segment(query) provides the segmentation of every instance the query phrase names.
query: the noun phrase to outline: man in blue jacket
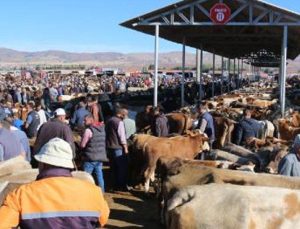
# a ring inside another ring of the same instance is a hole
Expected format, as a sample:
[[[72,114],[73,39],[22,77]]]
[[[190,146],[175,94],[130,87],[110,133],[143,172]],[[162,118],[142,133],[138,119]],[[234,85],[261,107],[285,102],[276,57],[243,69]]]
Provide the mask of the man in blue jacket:
[[[199,129],[201,133],[205,133],[209,139],[210,149],[212,149],[212,146],[215,140],[215,132],[214,121],[212,116],[209,112],[207,106],[207,105],[200,104],[198,107],[198,110],[200,117],[198,121],[198,124],[197,129]],[[214,157],[215,156],[211,153],[213,152],[205,152],[201,153],[201,159],[213,159]]]
[[[252,118],[251,117],[251,110],[247,109],[245,109],[244,112],[244,118],[240,121],[236,127],[235,132],[235,134],[234,143],[238,145],[250,145],[253,141],[254,140],[258,138],[258,134],[260,129],[261,129],[261,124],[256,120]]]
[[[280,162],[278,168],[278,173],[282,175],[289,176],[294,176],[299,177],[300,175],[300,135],[297,135],[294,141],[293,147],[291,151],[291,153],[287,154]]]
[[[197,128],[200,129],[201,132],[206,134],[207,135],[209,139],[210,147],[212,147],[212,145],[215,140],[215,130],[213,118],[211,114],[210,114],[206,105],[199,104],[198,109],[200,117]]]

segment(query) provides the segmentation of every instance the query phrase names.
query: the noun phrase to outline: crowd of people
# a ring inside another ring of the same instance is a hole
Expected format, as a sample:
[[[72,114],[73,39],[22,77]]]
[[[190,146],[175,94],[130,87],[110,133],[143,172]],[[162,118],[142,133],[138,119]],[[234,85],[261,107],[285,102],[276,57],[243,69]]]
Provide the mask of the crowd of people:
[[[22,186],[9,194],[0,210],[1,223],[8,228],[20,225],[27,227],[37,224],[39,228],[44,228],[44,225],[68,225],[72,228],[90,228],[98,223],[102,226],[106,224],[109,214],[109,208],[102,195],[107,189],[103,173],[103,164],[108,162],[111,171],[114,191],[125,192],[130,190],[128,179],[128,167],[130,138],[137,132],[144,132],[148,130],[156,137],[166,137],[170,135],[168,119],[162,106],[154,107],[149,106],[133,120],[128,117],[128,108],[123,105],[116,104],[112,107],[113,115],[106,116],[98,100],[98,95],[88,94],[93,91],[99,93],[117,90],[125,90],[134,80],[127,81],[120,77],[97,79],[99,85],[95,84],[93,89],[89,88],[93,84],[89,84],[90,79],[71,77],[41,77],[37,76],[21,81],[7,77],[0,94],[0,161],[5,161],[21,155],[32,164],[34,168],[39,168],[39,174],[36,181],[30,184]],[[251,117],[251,112],[246,109],[242,120],[237,124],[234,140],[237,145],[250,146],[257,137],[260,127],[259,122]],[[279,166],[279,174],[291,176],[300,176],[300,137],[298,136],[295,141],[292,152],[283,159]],[[213,117],[205,105],[199,104],[197,111],[199,118],[194,124],[194,128],[199,130],[208,136],[210,145],[212,148],[216,137]],[[76,104],[74,111],[69,117],[65,109],[61,108],[53,110],[53,103],[60,102],[60,96],[68,94],[73,92],[85,92],[86,96],[81,97]],[[95,176],[97,187],[71,178],[71,171],[79,166],[84,171]],[[80,142],[74,141],[74,133],[80,134],[81,138]],[[139,129],[141,118],[143,123],[148,123],[145,129]],[[213,156],[210,152],[203,153],[203,159]],[[142,80],[152,81],[148,77]],[[26,108],[26,113],[21,112]],[[31,85],[30,88],[23,85]],[[43,85],[40,89],[38,85]]]

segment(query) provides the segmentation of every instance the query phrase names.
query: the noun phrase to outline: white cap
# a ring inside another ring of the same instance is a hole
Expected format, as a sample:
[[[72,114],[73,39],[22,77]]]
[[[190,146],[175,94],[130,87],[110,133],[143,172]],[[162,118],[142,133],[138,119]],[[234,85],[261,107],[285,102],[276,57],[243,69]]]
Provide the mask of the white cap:
[[[59,167],[68,168],[74,168],[73,157],[73,153],[71,147],[69,143],[59,138],[55,138],[53,139],[52,139],[42,147],[38,154],[34,156],[37,161],[47,164]]]
[[[66,115],[66,113],[64,109],[63,108],[59,108],[55,110],[54,115],[55,116],[62,116]]]

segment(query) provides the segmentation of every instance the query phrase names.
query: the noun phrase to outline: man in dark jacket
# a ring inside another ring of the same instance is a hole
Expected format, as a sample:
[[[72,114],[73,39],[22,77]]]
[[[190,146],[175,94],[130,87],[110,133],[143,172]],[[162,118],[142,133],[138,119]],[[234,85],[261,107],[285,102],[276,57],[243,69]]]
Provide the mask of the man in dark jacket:
[[[153,110],[153,117],[154,117],[152,125],[152,132],[154,136],[159,137],[165,137],[169,135],[169,129],[168,120],[166,116],[164,114],[161,108],[159,107],[155,107]]]
[[[117,107],[116,109],[115,116],[109,119],[106,125],[106,146],[108,150],[108,153],[110,161],[110,165],[112,172],[114,176],[114,181],[115,189],[119,191],[127,191],[127,181],[128,163],[128,159],[127,157],[128,153],[128,149],[126,135],[124,122],[123,121],[128,111],[124,108]]]
[[[38,128],[40,124],[40,118],[37,112],[34,110],[35,104],[33,101],[30,101],[27,105],[28,114],[26,120],[24,128],[26,133],[28,137],[28,138],[32,138],[36,136],[38,131]]]
[[[85,117],[84,121],[86,128],[83,134],[80,146],[83,152],[83,161],[84,161],[83,165],[84,171],[91,174],[95,171],[97,179],[98,184],[102,189],[103,193],[105,191],[105,187],[102,169],[103,163],[108,161],[106,153],[106,136],[105,131],[104,124],[99,122],[95,122],[93,115],[91,113]]]
[[[261,124],[256,120],[251,118],[251,110],[247,109],[245,110],[244,111],[244,117],[238,124],[235,130],[235,134],[234,143],[238,145],[250,145],[253,141],[253,140],[257,139],[259,131],[261,128]]]
[[[74,154],[75,156],[75,146],[74,141],[73,134],[70,128],[65,122],[66,114],[64,109],[60,108],[54,112],[54,119],[50,120],[42,125],[39,130],[37,136],[37,138],[34,147],[34,153],[40,152],[39,151],[44,144],[45,144],[50,140],[57,137],[64,140],[70,144]]]
[[[90,113],[86,108],[86,104],[84,100],[81,100],[79,104],[79,108],[75,111],[71,120],[70,119],[70,124],[71,122],[73,128],[78,130],[82,130],[84,127],[84,119],[86,115],[90,114]]]

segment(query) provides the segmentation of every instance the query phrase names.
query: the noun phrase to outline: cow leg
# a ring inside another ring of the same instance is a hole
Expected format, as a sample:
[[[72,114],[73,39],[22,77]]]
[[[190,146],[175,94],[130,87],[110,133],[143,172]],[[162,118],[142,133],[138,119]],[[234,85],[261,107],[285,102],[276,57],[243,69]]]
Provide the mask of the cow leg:
[[[148,167],[145,172],[144,175],[145,178],[144,187],[145,192],[148,193],[150,188],[150,168]]]
[[[230,125],[229,128],[227,138],[227,143],[231,143],[232,141],[232,134],[234,130],[235,125],[234,127],[234,125]]]
[[[155,171],[151,171],[150,178],[151,182],[154,182],[155,180]]]
[[[146,178],[146,180],[144,184],[145,193],[148,193],[150,188],[150,179],[148,178]]]

